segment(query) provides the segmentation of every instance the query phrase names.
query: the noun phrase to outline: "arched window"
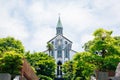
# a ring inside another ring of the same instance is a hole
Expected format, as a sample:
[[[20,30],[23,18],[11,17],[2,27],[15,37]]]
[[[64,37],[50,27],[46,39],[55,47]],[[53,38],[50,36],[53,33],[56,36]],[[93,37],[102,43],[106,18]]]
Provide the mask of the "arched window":
[[[65,58],[69,58],[69,50],[66,49],[64,50],[65,54]]]
[[[54,56],[54,50],[51,51],[51,56],[55,57]]]
[[[62,50],[58,50],[57,52],[57,56],[58,58],[62,58]]]

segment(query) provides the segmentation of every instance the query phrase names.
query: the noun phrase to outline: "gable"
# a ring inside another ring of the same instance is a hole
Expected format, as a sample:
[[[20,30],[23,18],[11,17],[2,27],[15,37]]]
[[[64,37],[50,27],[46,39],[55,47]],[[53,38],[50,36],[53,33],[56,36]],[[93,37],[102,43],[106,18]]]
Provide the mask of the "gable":
[[[55,39],[60,39],[65,40],[70,43],[71,43],[73,42],[69,40],[69,39],[62,35],[58,35],[52,38],[52,39],[47,42],[51,42],[57,40]]]

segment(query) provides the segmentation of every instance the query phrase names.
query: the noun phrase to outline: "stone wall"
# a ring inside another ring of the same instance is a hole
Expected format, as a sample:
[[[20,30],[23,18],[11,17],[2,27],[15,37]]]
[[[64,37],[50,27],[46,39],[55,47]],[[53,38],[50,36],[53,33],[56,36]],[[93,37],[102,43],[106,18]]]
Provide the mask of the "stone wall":
[[[120,80],[120,63],[119,63],[116,69],[115,75],[115,79],[113,80]]]
[[[97,74],[97,80],[108,80],[108,72],[100,72],[100,70]]]
[[[96,71],[96,80],[106,80],[113,79],[115,75],[115,72],[113,71],[104,72],[100,71]],[[119,78],[119,80],[120,80],[120,79]]]
[[[0,80],[11,80],[11,75],[7,73],[0,73]]]

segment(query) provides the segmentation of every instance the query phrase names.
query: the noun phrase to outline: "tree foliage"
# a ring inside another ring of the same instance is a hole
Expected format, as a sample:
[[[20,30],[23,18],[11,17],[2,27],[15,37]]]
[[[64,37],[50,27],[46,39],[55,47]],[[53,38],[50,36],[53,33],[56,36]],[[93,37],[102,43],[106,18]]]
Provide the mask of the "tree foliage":
[[[68,61],[66,62],[62,65],[62,69],[64,73],[64,78],[67,80],[71,80],[71,79],[73,76],[74,64],[74,62],[72,61]]]
[[[22,41],[16,40],[12,37],[8,37],[6,38],[0,38],[0,52],[1,54],[7,51],[16,51],[18,53],[24,53],[24,47],[21,42]]]
[[[103,68],[101,69],[106,69],[103,71],[115,71],[117,66],[120,61],[120,57],[117,55],[110,55],[112,56],[105,57],[103,60],[103,67],[102,65]]]
[[[96,55],[94,55],[88,52],[82,52],[80,53],[75,54],[74,59],[73,57],[73,61],[67,62],[63,65],[63,71],[65,74],[65,76],[66,80],[90,80],[90,76],[92,75],[94,71],[97,67],[95,65],[94,63],[93,65],[94,59]]]
[[[42,75],[38,75],[39,78],[40,76],[40,80],[53,80],[53,79],[47,76]]]
[[[4,72],[12,74],[20,74],[20,71],[22,67],[22,62],[23,64],[22,59],[24,57],[20,54],[19,54],[14,51],[8,51],[10,52],[6,52],[2,55],[4,56],[0,58],[0,72]]]
[[[85,43],[84,47],[85,51],[90,51],[88,52],[95,54],[93,53],[97,53],[98,55],[95,60],[96,60],[96,62],[97,64],[95,65],[99,65],[99,70],[106,71],[104,70],[108,71],[106,70],[112,70],[114,71],[117,65],[120,60],[119,58],[120,52],[120,44],[119,46],[120,42],[119,43],[120,39],[119,37],[112,37],[111,34],[112,36],[112,31],[108,31],[101,28],[99,29],[98,29],[93,33],[94,37],[94,39]],[[111,65],[111,69],[110,67]]]
[[[32,53],[34,54],[26,53],[26,58],[29,62],[36,70],[38,75],[43,75],[48,76],[52,78],[56,76],[54,75],[55,73],[55,59],[54,61],[53,57],[47,55],[47,54],[40,52],[37,53],[37,52]]]
[[[120,50],[118,44],[119,46],[120,42],[117,40],[120,40],[119,38],[115,38],[111,36],[112,32],[113,31],[108,31],[101,28],[99,29],[98,29],[94,32],[94,36],[95,38],[93,40],[89,41],[86,43],[85,42],[84,49],[92,53],[95,53],[97,50],[99,52],[104,49],[107,50],[106,55],[116,54],[120,55]]]
[[[114,38],[116,41],[115,45],[120,47],[120,36],[114,36]]]
[[[95,56],[95,55],[92,54],[88,52],[80,52],[82,53],[78,53],[74,56],[75,68],[73,75],[74,73],[74,79],[77,79],[79,76],[80,80],[90,80],[90,76],[94,73],[93,72],[97,67],[96,68],[95,64],[93,64]]]
[[[53,49],[54,48],[52,44],[48,42],[46,48],[47,46],[47,48],[49,52],[49,56],[50,54],[50,53]]]
[[[12,37],[8,37],[6,38],[0,38],[0,72],[4,72],[12,74],[19,74],[22,67],[22,62],[24,50],[24,47],[21,42],[22,41],[16,40]]]

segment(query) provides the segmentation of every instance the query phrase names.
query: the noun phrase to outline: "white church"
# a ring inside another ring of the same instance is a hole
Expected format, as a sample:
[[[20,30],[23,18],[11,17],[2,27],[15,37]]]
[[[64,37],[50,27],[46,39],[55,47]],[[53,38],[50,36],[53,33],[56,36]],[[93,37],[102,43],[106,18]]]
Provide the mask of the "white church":
[[[77,52],[71,49],[72,47],[72,41],[71,41],[64,36],[63,33],[63,27],[61,22],[60,15],[59,17],[56,28],[56,36],[51,39],[52,40],[47,41],[53,45],[53,50],[50,52],[50,56],[53,56],[55,58],[57,66],[56,74],[58,78],[62,77],[63,73],[62,74],[62,69],[61,65],[65,62],[72,59],[73,55]],[[49,53],[48,51],[48,50],[44,52]]]

